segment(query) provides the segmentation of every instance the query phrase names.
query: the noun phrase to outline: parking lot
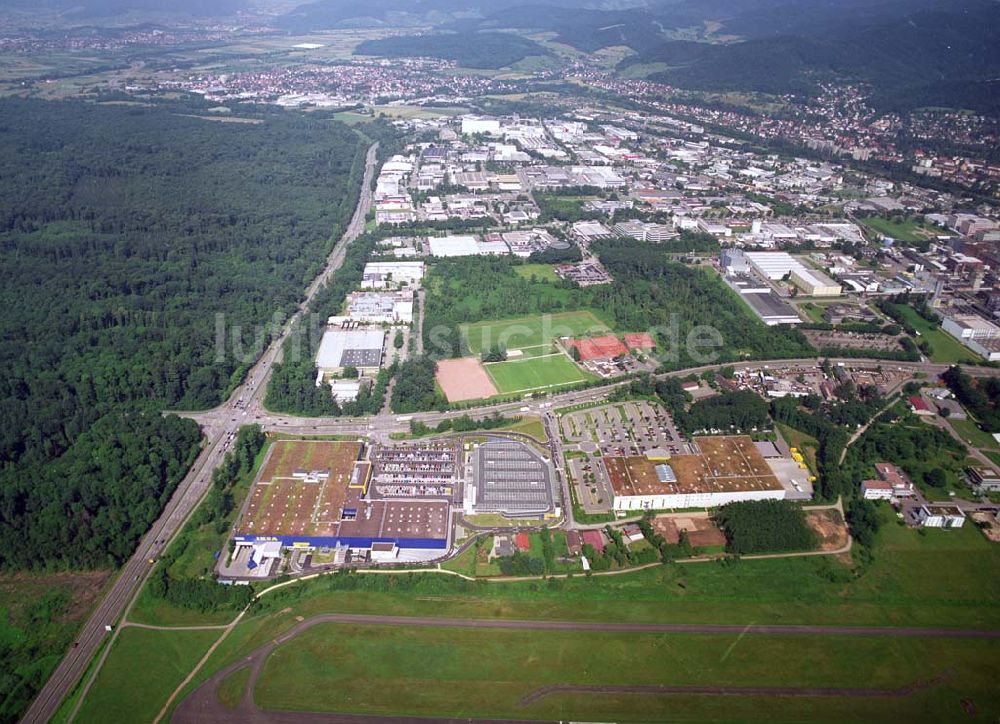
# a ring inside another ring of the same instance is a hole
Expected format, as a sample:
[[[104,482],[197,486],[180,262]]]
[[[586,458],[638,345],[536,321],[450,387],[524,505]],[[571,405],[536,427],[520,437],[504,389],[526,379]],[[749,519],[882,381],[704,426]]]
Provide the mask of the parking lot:
[[[662,449],[672,453],[688,452],[668,413],[660,406],[644,400],[612,404],[563,414],[560,421],[561,431],[566,442],[579,444],[581,450],[588,452],[598,449],[605,455],[638,455],[654,449]]]
[[[560,429],[567,448],[585,454],[569,458],[568,463],[578,502],[585,512],[592,514],[609,512],[613,501],[613,491],[604,466],[599,463],[599,455],[641,455],[653,450],[664,451],[669,455],[689,453],[689,447],[681,438],[670,416],[660,405],[647,401],[641,400],[603,405],[564,413],[560,418]]]
[[[475,454],[475,513],[499,513],[509,515],[540,515],[553,510],[552,477],[549,464],[529,446],[522,442],[497,438],[479,446]]]

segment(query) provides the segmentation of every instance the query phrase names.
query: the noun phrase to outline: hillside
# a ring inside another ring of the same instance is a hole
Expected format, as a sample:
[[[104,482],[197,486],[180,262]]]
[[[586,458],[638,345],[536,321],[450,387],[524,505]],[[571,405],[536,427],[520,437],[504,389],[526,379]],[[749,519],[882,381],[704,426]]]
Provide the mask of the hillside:
[[[819,82],[833,79],[869,83],[875,91],[874,102],[899,108],[926,105],[957,105],[982,111],[997,104],[981,83],[993,80],[1000,71],[1000,47],[995,41],[995,28],[1000,26],[1000,4],[984,1],[961,12],[937,10],[917,12],[866,28],[842,25],[823,34],[769,36],[728,44],[665,43],[655,50],[628,58],[622,68],[637,63],[664,63],[671,67],[651,77],[683,88],[701,90],[738,90],[807,95],[817,92]]]

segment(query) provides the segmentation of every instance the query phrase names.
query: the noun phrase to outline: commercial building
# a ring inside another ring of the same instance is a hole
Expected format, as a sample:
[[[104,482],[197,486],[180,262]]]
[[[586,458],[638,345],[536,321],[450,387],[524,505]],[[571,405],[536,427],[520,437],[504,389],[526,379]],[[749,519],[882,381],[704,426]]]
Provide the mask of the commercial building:
[[[613,229],[618,235],[630,237],[640,241],[655,242],[662,242],[680,236],[672,227],[661,224],[651,223],[634,220],[628,220],[615,225]]]
[[[467,513],[496,513],[513,518],[526,518],[543,517],[554,512],[553,484],[554,476],[550,463],[528,444],[505,438],[493,438],[477,447],[473,454],[474,483],[466,485],[465,504]]]
[[[328,329],[324,333],[317,355],[315,366],[321,376],[341,373],[346,367],[353,367],[364,373],[376,373],[381,367],[384,355],[386,332],[382,329]]]
[[[331,389],[331,393],[335,400],[340,404],[354,401],[358,398],[363,381],[359,379],[332,379],[329,383]]]
[[[1000,491],[1000,475],[994,470],[990,468],[981,466],[967,469],[968,479],[971,486],[979,493],[983,493],[996,492]]]
[[[893,496],[898,497],[907,497],[915,495],[915,486],[901,469],[894,465],[889,463],[876,463],[874,467],[878,476],[879,480],[889,485],[892,491]]]
[[[302,551],[351,549],[366,556],[375,551],[375,559],[425,560],[443,555],[450,539],[450,513],[447,501],[385,500],[373,498],[369,493],[371,466],[363,457],[364,447],[360,442],[309,440],[279,440],[271,445],[238,519],[234,539],[239,557],[241,548],[257,549],[264,545]]]
[[[890,483],[879,480],[864,480],[861,485],[862,497],[867,500],[890,500],[893,496],[893,489]]]
[[[963,526],[966,516],[959,506],[948,504],[928,504],[920,507],[918,514],[918,520],[923,527],[945,528],[959,528]]]
[[[749,436],[696,437],[694,443],[699,452],[695,454],[676,455],[665,461],[655,461],[646,456],[604,456],[601,461],[605,468],[613,490],[613,508],[617,511],[713,507],[736,501],[757,500],[781,500],[787,497],[786,487],[780,482]]]

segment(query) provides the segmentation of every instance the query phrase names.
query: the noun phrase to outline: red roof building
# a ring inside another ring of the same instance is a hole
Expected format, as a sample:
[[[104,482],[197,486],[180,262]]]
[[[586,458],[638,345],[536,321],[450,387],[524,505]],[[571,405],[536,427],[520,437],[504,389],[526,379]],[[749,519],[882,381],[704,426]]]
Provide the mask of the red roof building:
[[[933,412],[922,397],[918,395],[909,397],[908,401],[913,412],[918,415],[932,415]]]
[[[529,536],[526,532],[516,533],[514,540],[517,549],[523,552],[528,552],[530,549],[530,541]]]
[[[581,361],[588,361],[598,359],[607,359],[628,354],[628,349],[618,338],[612,335],[582,339],[572,341],[571,345],[578,350]]]

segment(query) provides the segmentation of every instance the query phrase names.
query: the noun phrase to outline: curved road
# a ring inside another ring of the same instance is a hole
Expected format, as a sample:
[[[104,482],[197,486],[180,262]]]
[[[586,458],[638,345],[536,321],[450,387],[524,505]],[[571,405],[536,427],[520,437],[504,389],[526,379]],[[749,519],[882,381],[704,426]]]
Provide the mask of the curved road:
[[[372,202],[371,184],[376,164],[377,144],[373,144],[367,151],[365,172],[356,210],[344,234],[331,253],[323,270],[309,287],[297,312],[286,324],[248,374],[246,382],[234,391],[226,405],[216,409],[217,415],[203,428],[207,441],[188,474],[179,485],[159,518],[143,538],[134,554],[123,566],[111,588],[83,626],[76,644],[69,650],[27,711],[22,721],[33,724],[48,721],[80,678],[107,634],[105,626],[114,624],[128,607],[146,580],[152,567],[148,561],[157,556],[182,527],[209,487],[212,472],[221,462],[238,428],[252,421],[251,411],[262,409],[262,400],[273,363],[280,358],[282,346],[294,323],[301,318],[324,281],[343,263],[346,246],[359,236],[364,229],[365,219]]]

